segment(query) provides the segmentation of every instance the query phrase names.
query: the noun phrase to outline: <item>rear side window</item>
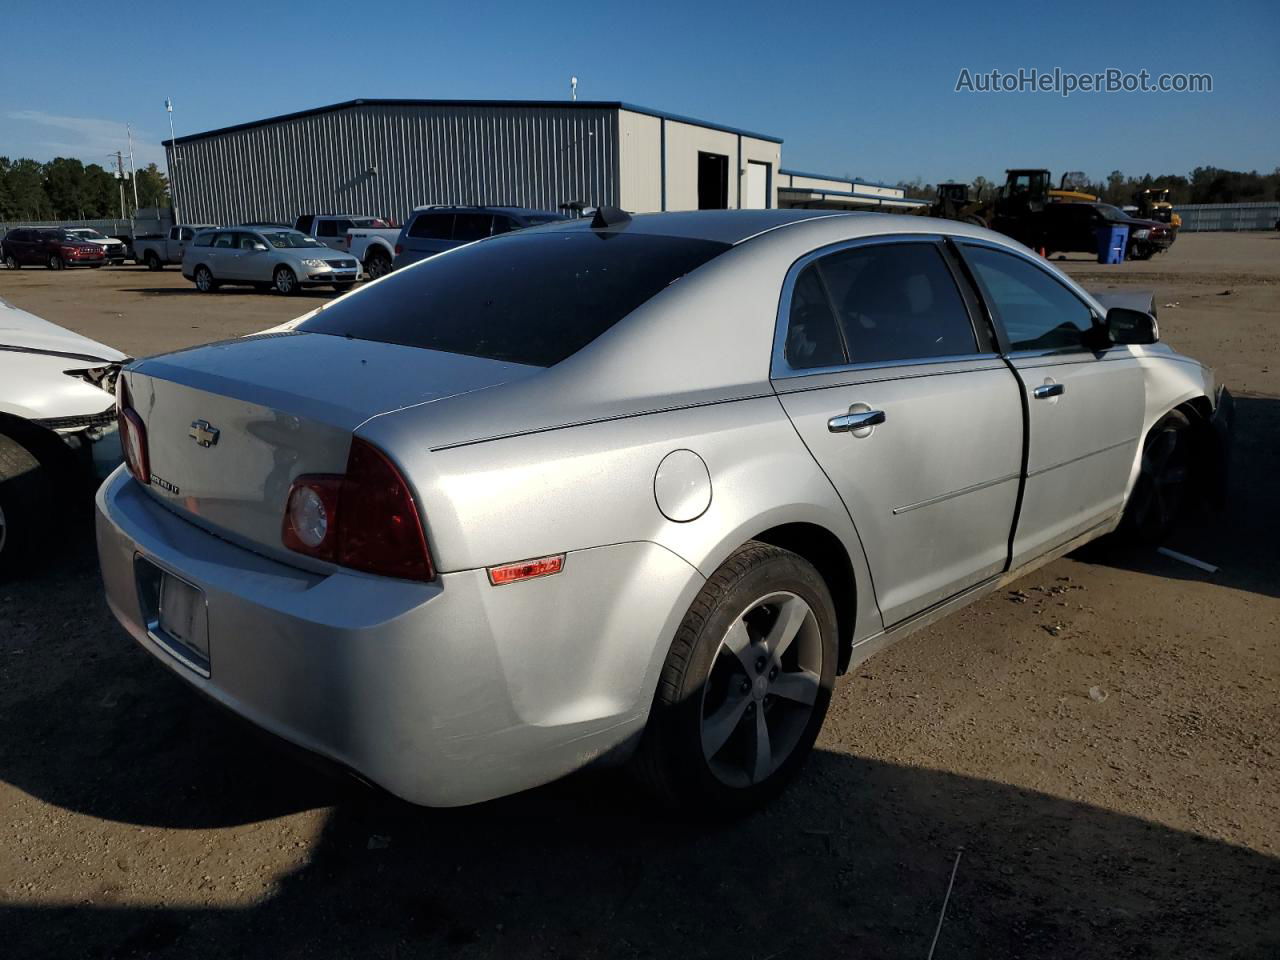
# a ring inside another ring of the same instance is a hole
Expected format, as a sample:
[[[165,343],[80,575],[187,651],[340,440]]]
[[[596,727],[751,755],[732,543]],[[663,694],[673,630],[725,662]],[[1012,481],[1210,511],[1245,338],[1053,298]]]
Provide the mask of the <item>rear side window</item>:
[[[546,367],[571,356],[672,283],[728,249],[730,245],[706,240],[621,233],[610,234],[582,231],[541,234],[516,232],[434,257],[390,275],[356,295],[335,302],[299,326],[300,331],[351,337]]]
[[[794,285],[786,355],[792,369],[808,369],[845,362],[831,357],[847,352],[848,363],[874,363],[968,355],[978,350],[969,315],[950,271],[937,247],[930,242],[860,246],[827,255],[807,266]]]
[[[791,300],[785,354],[788,365],[796,371],[844,365],[847,361],[841,337],[838,331],[833,310],[820,273],[820,262],[813,262],[804,268],[794,284]]]
[[[453,224],[453,214],[428,213],[418,215],[409,227],[408,236],[415,239],[449,240],[452,234]]]
[[[1014,255],[984,247],[964,245],[965,258],[970,264],[1008,337],[1010,350],[1085,350],[1082,334],[1090,329],[1094,320],[1091,309],[1064,285],[1043,270]]]
[[[234,235],[230,233],[218,233],[213,244],[214,248],[230,248],[234,247]]]
[[[213,232],[205,232],[196,237],[193,245],[197,247],[211,247],[214,236]]]

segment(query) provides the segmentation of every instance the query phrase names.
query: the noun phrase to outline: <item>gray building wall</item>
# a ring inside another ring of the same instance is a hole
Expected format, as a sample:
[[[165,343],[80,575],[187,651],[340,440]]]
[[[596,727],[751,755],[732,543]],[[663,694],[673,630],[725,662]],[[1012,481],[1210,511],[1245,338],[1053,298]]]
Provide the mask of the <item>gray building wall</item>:
[[[353,213],[388,216],[402,223],[411,209],[424,204],[503,204],[555,210],[564,202],[580,200],[588,204],[619,203],[618,110],[605,107],[531,105],[358,103],[198,135],[166,145],[181,219],[186,222],[236,223],[250,220],[293,221],[299,213]]]

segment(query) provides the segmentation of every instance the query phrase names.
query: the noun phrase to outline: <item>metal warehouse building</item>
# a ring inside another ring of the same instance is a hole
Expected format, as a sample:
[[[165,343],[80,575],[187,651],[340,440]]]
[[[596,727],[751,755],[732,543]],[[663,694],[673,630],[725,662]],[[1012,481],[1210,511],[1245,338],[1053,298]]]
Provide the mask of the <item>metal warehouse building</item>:
[[[186,222],[231,223],[258,220],[290,222],[301,212],[361,213],[403,220],[413,207],[428,204],[491,204],[556,210],[566,204],[611,204],[633,211],[816,206],[858,208],[916,206],[899,189],[781,170],[781,138],[616,102],[385,100],[352,101],[165,141],[179,216]]]

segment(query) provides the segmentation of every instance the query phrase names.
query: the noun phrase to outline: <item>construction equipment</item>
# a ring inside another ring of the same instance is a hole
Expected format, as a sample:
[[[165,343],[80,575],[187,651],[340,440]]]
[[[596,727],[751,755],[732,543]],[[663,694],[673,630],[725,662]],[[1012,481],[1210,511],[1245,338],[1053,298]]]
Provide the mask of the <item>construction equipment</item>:
[[[984,211],[991,201],[991,196],[982,197],[980,193],[971,197],[971,184],[959,182],[938,183],[936,196],[929,209],[929,216],[972,223],[985,226],[986,222]]]
[[[1165,223],[1176,229],[1181,225],[1181,217],[1175,212],[1169,198],[1171,191],[1167,188],[1154,187],[1137,190],[1132,199],[1132,203],[1137,207],[1139,215],[1144,218]]]

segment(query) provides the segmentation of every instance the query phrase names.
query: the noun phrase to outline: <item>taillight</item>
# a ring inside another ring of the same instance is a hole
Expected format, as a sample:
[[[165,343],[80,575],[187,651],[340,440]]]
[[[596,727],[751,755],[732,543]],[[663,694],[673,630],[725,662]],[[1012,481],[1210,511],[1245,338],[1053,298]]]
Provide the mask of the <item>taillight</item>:
[[[125,462],[132,476],[141,484],[150,484],[149,460],[145,427],[141,418],[133,408],[125,377],[121,374],[116,381],[116,406],[118,426]]]
[[[397,257],[402,253],[403,248],[401,244],[397,243],[394,248],[394,252]]]
[[[345,475],[315,474],[297,476],[290,490],[282,526],[282,541],[288,549],[358,570],[407,579],[426,581],[434,579],[434,571],[417,507],[406,482],[391,461],[374,446],[359,438],[353,438]]]

